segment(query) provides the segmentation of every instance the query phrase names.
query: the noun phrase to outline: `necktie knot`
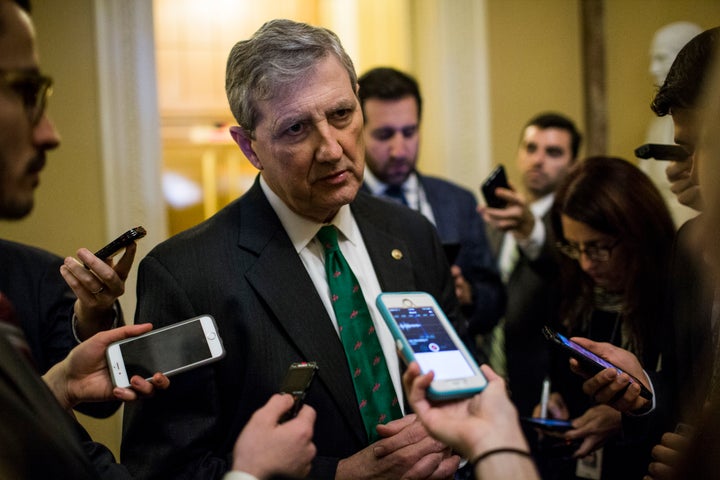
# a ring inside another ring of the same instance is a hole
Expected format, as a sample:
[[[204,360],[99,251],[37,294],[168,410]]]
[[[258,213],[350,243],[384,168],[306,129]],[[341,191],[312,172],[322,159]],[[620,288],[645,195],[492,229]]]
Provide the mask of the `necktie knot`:
[[[402,186],[398,185],[389,185],[385,190],[384,194],[388,197],[404,205],[408,206],[408,203],[403,191]]]
[[[331,225],[327,225],[329,226],[324,226],[318,231],[317,236],[326,251],[333,251],[339,249],[338,242],[338,232],[335,226]]]

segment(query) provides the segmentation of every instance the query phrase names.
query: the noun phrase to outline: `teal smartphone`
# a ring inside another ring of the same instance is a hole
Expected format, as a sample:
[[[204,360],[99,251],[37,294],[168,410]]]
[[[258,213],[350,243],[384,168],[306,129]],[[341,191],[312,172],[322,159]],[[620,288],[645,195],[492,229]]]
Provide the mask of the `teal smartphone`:
[[[376,303],[395,340],[402,359],[407,363],[417,360],[423,374],[433,370],[435,376],[427,392],[429,400],[438,401],[469,397],[483,390],[487,385],[487,380],[433,296],[425,292],[399,292],[395,293],[382,293],[376,298]]]

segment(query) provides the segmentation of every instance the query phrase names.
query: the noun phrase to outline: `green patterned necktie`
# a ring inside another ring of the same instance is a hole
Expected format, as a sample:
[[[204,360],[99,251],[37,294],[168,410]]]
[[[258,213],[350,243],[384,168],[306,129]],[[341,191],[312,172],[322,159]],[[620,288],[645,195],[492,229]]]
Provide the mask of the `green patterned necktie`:
[[[333,308],[338,324],[341,339],[352,375],[359,408],[371,443],[379,438],[375,428],[377,424],[401,418],[402,414],[381,347],[369,311],[359,284],[349,265],[339,249],[337,229],[333,226],[326,226],[321,228],[317,235],[325,250],[325,265]]]

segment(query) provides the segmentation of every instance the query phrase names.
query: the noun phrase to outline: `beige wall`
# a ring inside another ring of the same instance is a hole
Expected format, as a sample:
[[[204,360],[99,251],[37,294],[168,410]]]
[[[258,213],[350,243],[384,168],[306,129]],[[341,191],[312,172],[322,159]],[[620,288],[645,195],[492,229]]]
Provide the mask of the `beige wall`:
[[[567,0],[488,0],[490,68],[491,119],[493,154],[493,162],[508,164],[512,181],[518,182],[514,162],[521,126],[535,113],[548,109],[560,111],[575,119],[580,129],[584,131],[583,117],[579,6],[578,2]],[[608,154],[634,160],[633,149],[643,142],[648,121],[652,116],[649,106],[654,90],[648,70],[649,60],[648,53],[653,33],[667,23],[682,20],[694,22],[707,29],[720,24],[720,2],[713,0],[606,0],[605,5],[607,95],[608,101]]]
[[[79,246],[97,247],[106,241],[100,156],[94,28],[93,23],[93,0],[34,0],[34,15],[37,26],[43,68],[56,78],[55,94],[51,100],[50,112],[63,136],[62,149],[50,154],[33,214],[22,222],[0,224],[3,237],[41,246],[63,255],[73,254]],[[487,18],[490,70],[490,106],[492,160],[512,167],[520,126],[534,113],[547,109],[559,110],[579,120],[582,116],[578,4],[571,0],[488,0]],[[676,20],[695,21],[705,28],[720,24],[720,3],[715,0],[606,0],[610,153],[630,157],[632,149],[642,140],[649,113],[647,106],[652,94],[651,80],[647,74],[647,52],[652,33],[666,23]],[[116,449],[118,434],[116,418],[105,423],[105,428],[92,427],[95,437]],[[447,142],[456,139],[434,138],[428,141]],[[421,52],[415,52],[416,58],[422,58]],[[459,71],[469,66],[457,65]],[[458,171],[447,167],[446,172]],[[455,178],[461,183],[467,179]]]

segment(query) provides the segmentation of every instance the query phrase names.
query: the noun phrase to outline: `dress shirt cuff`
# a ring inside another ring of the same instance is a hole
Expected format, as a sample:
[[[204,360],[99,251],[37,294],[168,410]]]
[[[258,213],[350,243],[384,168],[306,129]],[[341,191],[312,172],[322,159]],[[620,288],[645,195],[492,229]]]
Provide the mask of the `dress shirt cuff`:
[[[222,480],[259,480],[258,478],[248,473],[239,471],[229,471],[224,475]]]
[[[535,221],[533,229],[528,237],[523,239],[516,238],[517,245],[522,251],[525,256],[530,260],[535,260],[539,257],[546,239],[546,235],[545,226],[542,220],[534,216]]]
[[[122,315],[117,300],[113,305],[113,321],[110,329],[116,328],[122,324]],[[77,330],[77,325],[78,319],[73,309],[73,314],[71,320],[72,333],[75,340],[79,345],[82,341],[79,337]]]

